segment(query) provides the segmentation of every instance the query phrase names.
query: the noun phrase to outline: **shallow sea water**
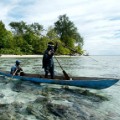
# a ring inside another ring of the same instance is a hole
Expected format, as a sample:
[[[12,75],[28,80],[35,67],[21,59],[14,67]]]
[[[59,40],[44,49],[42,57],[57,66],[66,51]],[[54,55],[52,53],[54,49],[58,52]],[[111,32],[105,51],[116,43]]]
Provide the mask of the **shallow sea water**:
[[[115,78],[120,79],[120,56],[83,56],[79,57],[59,57],[57,58],[59,61],[64,70],[71,76],[79,76],[94,77],[98,77]],[[88,89],[90,91],[95,93],[100,94],[109,98],[109,101],[105,101],[99,104],[99,105],[96,109],[95,105],[96,107],[98,103],[96,102],[91,103],[85,99],[85,105],[87,102],[89,106],[90,104],[91,109],[92,110],[88,112],[94,111],[91,113],[99,118],[99,120],[120,120],[120,82],[118,82],[118,83],[109,88],[100,90]],[[44,73],[44,71],[42,68],[42,58],[4,58],[0,58],[0,69],[3,70],[10,70],[11,66],[14,65],[15,61],[18,59],[21,61],[21,65],[25,72],[34,73]],[[54,58],[55,70],[55,74],[62,74],[62,71],[59,65],[55,59]]]

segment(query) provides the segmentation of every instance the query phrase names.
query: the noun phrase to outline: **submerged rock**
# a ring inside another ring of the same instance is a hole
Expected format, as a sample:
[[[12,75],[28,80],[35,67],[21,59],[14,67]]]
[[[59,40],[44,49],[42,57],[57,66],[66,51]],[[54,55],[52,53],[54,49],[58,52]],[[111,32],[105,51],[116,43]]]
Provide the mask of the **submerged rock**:
[[[12,115],[10,114],[12,113],[9,113],[5,112],[4,114],[3,112],[1,116],[0,114],[0,120],[18,120]]]
[[[62,88],[58,87],[54,88],[54,85],[41,85],[26,81],[22,81],[8,80],[6,83],[1,81],[0,84],[1,93],[0,94],[0,120],[94,120],[98,119],[97,115],[95,115],[95,112],[101,103],[108,100],[107,97],[105,97],[96,93],[93,93],[88,90],[80,89]]]
[[[49,100],[47,99],[49,98],[47,98],[43,96],[40,96],[36,98],[35,102],[37,103],[41,103]]]
[[[49,103],[48,102],[47,107],[49,111],[50,112],[54,114],[55,116],[64,117],[64,114],[67,113],[68,107],[64,106],[65,105],[57,104]]]
[[[4,98],[2,97],[6,96],[2,93],[0,93],[0,98]]]
[[[42,110],[42,106],[43,108],[42,104],[40,107],[40,105],[38,106],[32,105],[28,105],[26,109],[28,112],[28,114],[30,114],[34,115],[37,119],[44,120],[48,120],[47,116],[45,115],[45,111]]]

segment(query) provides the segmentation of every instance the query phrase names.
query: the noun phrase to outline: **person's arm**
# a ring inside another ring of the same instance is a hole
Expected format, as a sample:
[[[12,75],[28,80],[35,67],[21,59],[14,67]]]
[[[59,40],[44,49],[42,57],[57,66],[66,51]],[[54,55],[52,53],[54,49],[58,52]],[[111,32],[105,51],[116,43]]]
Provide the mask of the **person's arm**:
[[[18,72],[19,70],[19,74],[20,76],[24,76],[25,74],[22,68],[20,66]]]
[[[23,72],[23,69],[19,66],[17,67],[18,71],[19,72]]]
[[[18,70],[16,69],[13,73],[12,75],[14,76],[14,74],[15,76]]]

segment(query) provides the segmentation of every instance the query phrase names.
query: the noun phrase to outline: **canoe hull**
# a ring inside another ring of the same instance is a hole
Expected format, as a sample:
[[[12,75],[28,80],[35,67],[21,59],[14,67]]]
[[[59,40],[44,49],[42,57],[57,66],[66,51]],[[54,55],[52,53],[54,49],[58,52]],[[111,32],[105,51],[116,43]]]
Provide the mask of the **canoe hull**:
[[[31,77],[27,76],[29,77],[23,76],[12,76],[11,74],[3,72],[0,71],[0,74],[5,76],[10,77],[17,79],[29,81],[33,82],[42,83],[56,84],[61,85],[66,85],[80,87],[86,88],[99,89],[104,89],[109,87],[113,85],[120,80],[118,79],[111,79],[105,78],[107,79],[103,78],[105,79],[98,78],[100,79],[96,78],[98,79],[92,78],[94,79],[90,78],[92,79],[87,78],[89,79],[85,78],[87,79],[70,80],[64,80],[50,79],[34,77]]]

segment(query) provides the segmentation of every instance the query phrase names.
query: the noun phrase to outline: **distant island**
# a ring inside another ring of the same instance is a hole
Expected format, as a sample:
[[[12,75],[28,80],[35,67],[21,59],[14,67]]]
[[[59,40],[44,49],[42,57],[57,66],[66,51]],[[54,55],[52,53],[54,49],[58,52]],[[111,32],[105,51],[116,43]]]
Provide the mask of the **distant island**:
[[[5,24],[1,21],[0,22],[0,54],[4,54],[23,55],[42,55],[45,50],[47,47],[47,43],[51,41],[55,44],[58,43],[59,46],[56,52],[57,55],[74,55],[76,54],[83,55],[84,51],[82,48],[84,43],[83,39],[79,33],[78,32],[73,22],[71,22],[67,16],[68,15],[60,15],[58,19],[54,24],[53,26],[48,27],[48,29],[46,31],[41,24],[37,23],[28,24],[23,21],[17,22],[11,22],[9,25],[11,29],[12,30],[8,30],[5,28]]]

